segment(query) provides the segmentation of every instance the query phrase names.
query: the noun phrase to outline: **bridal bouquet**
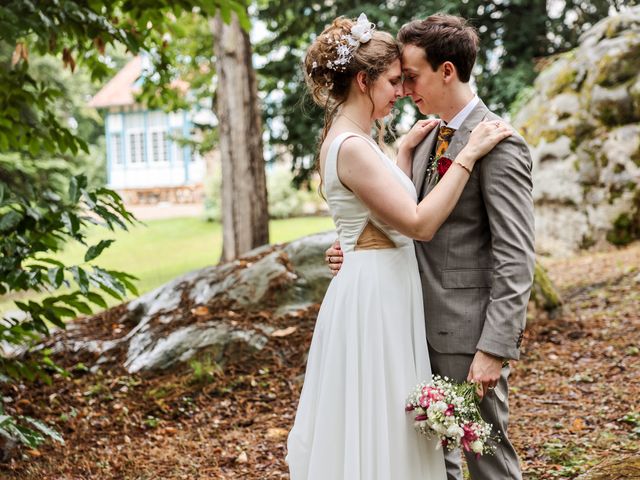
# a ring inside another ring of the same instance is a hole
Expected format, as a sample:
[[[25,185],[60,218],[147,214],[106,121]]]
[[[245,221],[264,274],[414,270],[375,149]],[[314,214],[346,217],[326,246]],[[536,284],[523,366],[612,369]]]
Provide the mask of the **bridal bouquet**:
[[[428,437],[440,439],[437,448],[441,446],[450,450],[457,448],[462,448],[466,451],[474,452],[477,456],[494,453],[495,447],[488,444],[491,435],[492,425],[484,421],[480,415],[475,384],[468,382],[458,384],[447,378],[435,375],[431,383],[421,383],[416,387],[407,400],[405,411],[414,414],[414,424],[417,430]]]

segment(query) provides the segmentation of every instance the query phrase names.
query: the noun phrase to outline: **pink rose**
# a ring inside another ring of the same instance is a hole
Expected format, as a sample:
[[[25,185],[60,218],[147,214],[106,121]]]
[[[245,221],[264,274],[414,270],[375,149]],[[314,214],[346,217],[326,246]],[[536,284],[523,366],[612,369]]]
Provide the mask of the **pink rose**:
[[[472,427],[473,427],[473,423],[468,423],[463,426],[463,430],[464,434],[461,440],[462,445],[464,450],[471,451],[470,443],[478,439],[478,436]]]

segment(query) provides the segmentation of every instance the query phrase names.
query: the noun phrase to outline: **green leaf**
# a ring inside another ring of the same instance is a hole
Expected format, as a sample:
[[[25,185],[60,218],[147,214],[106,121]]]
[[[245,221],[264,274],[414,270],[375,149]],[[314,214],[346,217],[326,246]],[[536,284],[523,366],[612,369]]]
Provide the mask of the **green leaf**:
[[[122,278],[121,281],[129,290],[133,295],[138,296],[139,292],[136,286],[131,282],[125,278]]]
[[[64,279],[64,268],[58,267],[54,268],[48,268],[48,277],[50,284],[56,288],[60,287]]]
[[[106,301],[98,294],[94,292],[88,292],[86,295],[89,301],[104,308],[108,308]]]
[[[220,6],[220,15],[224,23],[229,24],[231,21],[231,10],[230,6],[226,3],[222,3]]]
[[[9,424],[7,429],[13,436],[17,437],[18,441],[31,448],[35,448],[41,444],[44,440],[44,437],[35,431],[23,426],[16,424]]]
[[[43,313],[45,318],[48,320],[56,326],[62,329],[63,329],[67,328],[64,322],[59,315],[56,314],[53,310],[54,309],[46,309]],[[75,317],[75,311],[73,315],[72,317]],[[55,307],[58,308],[63,308],[61,307]]]
[[[110,239],[108,240],[102,240],[96,245],[90,247],[87,251],[84,258],[85,261],[88,262],[96,258],[101,254],[103,250],[109,247],[115,240]]]
[[[50,258],[37,258],[37,260],[43,262],[52,264],[62,268],[66,267],[65,266],[63,263],[58,260]]]
[[[85,294],[89,291],[90,286],[90,282],[86,271],[80,267],[74,266],[70,268],[75,280],[79,287],[82,293]]]
[[[30,154],[35,157],[39,152],[40,150],[40,145],[38,139],[35,137],[33,137],[30,142],[28,147],[29,151]]]
[[[0,219],[0,231],[5,232],[9,231],[15,228],[19,224],[23,217],[22,215],[14,210],[10,210],[9,212],[3,215]]]
[[[58,443],[65,444],[64,440],[59,432],[54,429],[46,424],[36,419],[29,417],[24,417],[24,420],[29,423],[41,432],[55,441],[60,442]]]
[[[122,300],[123,299],[121,295],[119,293],[112,289],[101,283],[100,288],[114,298],[118,300]]]
[[[54,306],[47,310],[49,310],[55,313],[59,318],[66,317],[75,318],[77,315],[75,311],[69,308],[58,306]]]
[[[77,177],[72,177],[70,181],[69,190],[69,197],[72,203],[76,203],[79,197],[78,191],[79,192]]]

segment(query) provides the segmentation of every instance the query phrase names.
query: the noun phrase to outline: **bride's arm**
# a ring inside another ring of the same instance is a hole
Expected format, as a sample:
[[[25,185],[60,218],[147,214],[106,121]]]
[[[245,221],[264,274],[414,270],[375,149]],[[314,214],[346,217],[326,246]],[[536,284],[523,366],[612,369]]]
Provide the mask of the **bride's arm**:
[[[432,119],[430,120],[419,120],[404,137],[399,147],[398,154],[396,158],[397,164],[409,178],[412,178],[412,162],[413,152],[415,148],[425,137],[439,122],[439,120]]]
[[[461,165],[453,165],[430,193],[417,205],[402,185],[388,170],[366,140],[356,137],[345,140],[338,154],[338,174],[340,181],[358,196],[372,211],[376,216],[403,234],[418,240],[430,240],[452,211],[466,184],[469,174],[463,166],[472,169],[476,161],[493,148],[498,142],[512,134],[511,129],[504,125],[497,127],[493,121],[490,126],[481,123],[474,131],[469,142],[453,162]]]

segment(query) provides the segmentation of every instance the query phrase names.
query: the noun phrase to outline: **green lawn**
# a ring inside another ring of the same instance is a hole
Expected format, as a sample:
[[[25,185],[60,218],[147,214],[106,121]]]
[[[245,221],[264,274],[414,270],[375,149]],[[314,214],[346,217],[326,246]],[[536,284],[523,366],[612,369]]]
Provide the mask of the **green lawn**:
[[[149,221],[126,232],[122,231],[111,232],[97,227],[91,229],[89,233],[89,244],[94,244],[103,239],[113,239],[117,240],[96,260],[97,264],[105,268],[125,271],[138,277],[137,287],[142,294],[186,272],[217,263],[220,257],[222,245],[221,225],[217,223],[210,223],[198,218],[175,218],[171,219]],[[281,220],[271,220],[270,225],[270,237],[271,243],[287,242],[310,234],[334,229],[331,217],[303,217]],[[70,245],[59,258],[68,265],[82,263],[85,248],[78,243]],[[11,299],[0,297],[0,311],[14,308]]]

